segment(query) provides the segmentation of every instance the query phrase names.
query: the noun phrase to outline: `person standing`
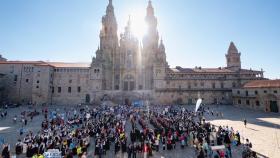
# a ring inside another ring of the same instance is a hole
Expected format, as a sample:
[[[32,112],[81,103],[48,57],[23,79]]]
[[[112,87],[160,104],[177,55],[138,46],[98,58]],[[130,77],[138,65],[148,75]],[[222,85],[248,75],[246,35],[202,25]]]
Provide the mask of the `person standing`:
[[[162,138],[162,145],[164,151],[166,147],[166,137],[164,135]]]
[[[128,158],[131,158],[132,154],[132,147],[131,143],[128,147],[127,154],[128,154]]]
[[[132,147],[132,158],[136,158],[137,150],[137,146],[135,142],[134,145]]]
[[[244,118],[244,125],[246,129],[247,122],[246,118],[245,120]]]
[[[8,145],[4,145],[3,149],[1,154],[2,158],[10,158],[10,153],[9,146]]]

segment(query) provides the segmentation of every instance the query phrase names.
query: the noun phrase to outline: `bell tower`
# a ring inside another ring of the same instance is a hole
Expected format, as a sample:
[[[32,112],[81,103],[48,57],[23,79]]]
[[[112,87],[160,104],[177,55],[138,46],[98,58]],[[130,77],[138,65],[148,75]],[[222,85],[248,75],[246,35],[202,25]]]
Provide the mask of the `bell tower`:
[[[237,71],[241,69],[241,61],[240,59],[241,53],[238,52],[238,50],[233,42],[231,42],[226,55],[227,64],[227,68],[231,69],[235,71]]]
[[[159,35],[158,36],[157,23],[157,19],[154,14],[154,8],[153,8],[151,0],[149,0],[149,2],[146,11],[146,15],[145,19],[147,26],[147,33],[145,37],[144,35],[143,42],[143,48],[148,49],[154,49],[158,47]]]
[[[109,4],[108,4],[106,9],[106,13],[102,18],[102,27],[100,31],[99,37],[100,39],[100,45],[97,51],[96,52],[96,58],[93,58],[92,66],[93,65],[98,65],[98,67],[94,69],[98,70],[99,76],[100,78],[101,76],[102,84],[101,89],[104,90],[112,90],[113,88],[114,82],[113,78],[114,74],[114,65],[115,59],[119,50],[118,36],[117,31],[118,28],[116,18],[114,13],[114,9],[112,0],[109,0]]]
[[[146,11],[146,15],[145,19],[147,26],[147,33],[144,37],[142,41],[143,48],[142,51],[142,61],[144,66],[143,69],[144,85],[144,89],[149,90],[153,89],[154,82],[153,77],[154,72],[153,63],[155,59],[155,56],[158,51],[158,45],[159,37],[157,27],[157,18],[155,17],[154,10],[151,0],[149,0],[148,5]]]
[[[118,46],[117,23],[114,12],[114,8],[112,2],[112,0],[109,0],[109,3],[106,10],[106,14],[102,17],[102,28],[100,32],[100,46],[101,50],[105,50],[107,49],[111,50],[117,48]]]

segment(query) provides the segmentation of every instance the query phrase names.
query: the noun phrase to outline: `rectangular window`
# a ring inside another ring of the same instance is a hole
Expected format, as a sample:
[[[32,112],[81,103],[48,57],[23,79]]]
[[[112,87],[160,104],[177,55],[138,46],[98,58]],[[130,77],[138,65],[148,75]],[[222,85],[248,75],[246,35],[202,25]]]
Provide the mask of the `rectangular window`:
[[[216,87],[215,83],[212,83],[212,88],[215,89]]]
[[[267,93],[266,89],[265,91],[264,89],[264,93]]]
[[[128,91],[128,82],[126,80],[124,83],[124,90],[127,91]]]
[[[237,94],[240,94],[240,91],[238,89]]]
[[[130,85],[130,90],[129,88],[130,91],[134,90],[134,82],[132,81],[130,81],[129,85],[130,83],[129,87]]]
[[[236,83],[234,81],[232,84],[233,89],[234,88],[236,87]]]
[[[221,88],[224,88],[224,83],[222,81],[221,86]]]
[[[139,90],[142,90],[143,88],[143,86],[141,85],[139,85]]]
[[[78,93],[82,92],[81,91],[81,89],[80,85],[77,89]]]
[[[37,83],[40,83],[39,79],[38,81],[37,79]]]
[[[188,89],[191,89],[191,84],[189,82],[188,87]]]
[[[71,93],[71,87],[68,87],[68,93]]]
[[[37,90],[39,87],[40,86],[36,86]]]
[[[14,77],[14,82],[17,82],[18,76],[16,74]]]
[[[246,104],[249,105],[250,105],[250,101],[248,100],[246,100]]]
[[[238,103],[239,104],[241,104],[241,100],[239,98]]]
[[[119,90],[119,85],[115,85],[115,90]]]
[[[61,87],[58,87],[58,93],[61,93]]]
[[[278,92],[279,91],[275,90],[274,93],[277,94]]]
[[[255,91],[255,95],[258,95],[258,91]]]
[[[54,93],[54,87],[52,87],[52,93]]]
[[[204,87],[204,82],[202,82],[200,83],[201,87]]]
[[[250,95],[249,94],[248,90],[247,92],[246,90],[246,96]]]
[[[30,82],[29,81],[29,79],[26,79],[26,83]]]

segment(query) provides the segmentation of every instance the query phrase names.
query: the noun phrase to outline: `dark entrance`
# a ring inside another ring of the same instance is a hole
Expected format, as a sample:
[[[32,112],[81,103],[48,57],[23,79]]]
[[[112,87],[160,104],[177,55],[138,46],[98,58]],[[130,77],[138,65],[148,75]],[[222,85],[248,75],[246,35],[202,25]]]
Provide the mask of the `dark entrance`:
[[[130,100],[127,98],[125,98],[125,105],[129,105],[130,107],[131,103]]]
[[[277,101],[270,101],[270,111],[273,112],[278,113],[279,111],[277,103]]]
[[[86,94],[86,100],[85,98],[86,102],[85,100],[86,103],[90,103],[90,95],[88,94]]]
[[[182,105],[183,103],[183,102],[182,98],[178,98],[177,101],[177,102],[178,105]]]

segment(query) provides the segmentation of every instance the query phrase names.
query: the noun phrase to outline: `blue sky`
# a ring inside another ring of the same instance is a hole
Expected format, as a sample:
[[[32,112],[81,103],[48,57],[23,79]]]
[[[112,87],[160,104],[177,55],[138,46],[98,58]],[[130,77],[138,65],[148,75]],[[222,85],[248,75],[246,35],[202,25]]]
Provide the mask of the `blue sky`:
[[[265,77],[274,78],[280,78],[280,0],[153,0],[153,4],[159,25],[159,32],[163,39],[166,47],[167,59],[170,66],[174,67],[178,65],[184,67],[193,67],[197,66],[208,67],[216,67],[225,66],[225,54],[229,45],[230,41],[234,42],[242,55],[241,58],[243,68],[250,68],[260,70],[262,67],[265,71]],[[11,60],[42,60],[72,62],[90,62],[98,46],[99,40],[99,32],[101,24],[101,17],[104,15],[108,0],[0,0],[0,54]],[[145,15],[145,10],[148,0],[113,0],[114,6],[119,28],[119,32],[122,32],[130,14],[134,12],[139,12]]]

